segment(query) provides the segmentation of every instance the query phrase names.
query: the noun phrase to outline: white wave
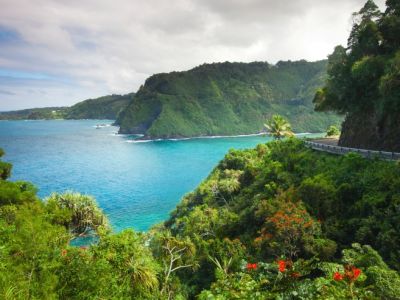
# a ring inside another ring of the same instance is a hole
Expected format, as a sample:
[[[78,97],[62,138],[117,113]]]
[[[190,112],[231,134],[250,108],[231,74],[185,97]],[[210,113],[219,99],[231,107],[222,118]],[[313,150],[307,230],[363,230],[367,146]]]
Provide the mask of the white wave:
[[[143,143],[154,142],[165,141],[162,139],[146,140],[142,140],[138,139],[140,140],[128,140],[125,142],[130,143]]]
[[[94,125],[91,127],[96,128],[102,128],[114,126],[111,124],[96,124],[98,125]]]
[[[247,137],[268,135],[270,134],[266,133],[262,132],[262,133],[247,134],[235,135],[225,135],[205,136],[190,137],[182,138],[170,138],[164,139],[160,138],[156,139],[149,139],[142,140],[140,139],[128,140],[125,142],[132,143],[146,143],[150,142],[171,141],[181,141],[199,139],[210,139],[231,138],[236,138]],[[306,133],[297,133],[294,135],[299,136],[304,136],[309,135],[314,133],[304,132]],[[139,137],[143,137],[145,135],[134,135]]]
[[[181,141],[197,139],[210,139],[225,138],[229,138],[246,137],[263,135],[265,133],[258,133],[254,134],[240,135],[228,136],[220,135],[222,136],[199,136],[195,137],[177,138],[168,138],[164,139],[160,138],[156,139],[152,139],[140,140],[141,139],[133,140],[128,140],[125,142],[132,143],[144,143],[151,142],[170,141]],[[139,137],[143,137],[145,135],[138,135]]]

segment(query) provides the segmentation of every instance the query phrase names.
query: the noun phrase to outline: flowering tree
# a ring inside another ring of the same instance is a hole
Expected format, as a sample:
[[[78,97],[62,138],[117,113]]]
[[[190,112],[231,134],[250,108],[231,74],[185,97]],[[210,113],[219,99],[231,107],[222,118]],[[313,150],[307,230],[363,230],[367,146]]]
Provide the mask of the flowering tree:
[[[280,256],[282,255],[291,259],[297,256],[305,239],[312,238],[320,232],[320,225],[307,212],[300,201],[293,199],[292,192],[288,191],[278,195],[274,202],[275,206],[275,212],[273,212],[265,218],[265,222],[260,231],[260,235],[255,242],[267,245],[276,255]]]

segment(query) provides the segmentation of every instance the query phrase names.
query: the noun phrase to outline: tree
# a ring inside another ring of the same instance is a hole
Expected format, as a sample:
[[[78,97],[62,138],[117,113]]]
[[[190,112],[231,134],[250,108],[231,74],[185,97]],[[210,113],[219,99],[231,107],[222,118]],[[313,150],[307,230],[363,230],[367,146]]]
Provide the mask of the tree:
[[[193,269],[197,267],[196,256],[196,249],[189,237],[182,238],[172,235],[170,231],[164,230],[160,228],[161,232],[156,232],[151,238],[151,248],[153,249],[154,255],[158,260],[162,262],[163,272],[161,295],[169,299],[175,298],[174,295],[176,296],[179,292],[179,286],[177,287],[173,277],[177,271],[187,269]]]
[[[9,176],[10,178],[11,172],[11,168],[12,168],[11,164],[1,161],[0,162],[0,180],[6,180]],[[3,150],[3,149],[0,148],[0,158],[5,154]]]
[[[257,245],[268,246],[266,247],[261,247],[267,251],[267,257],[272,254],[292,259],[298,256],[305,243],[311,241],[320,234],[320,225],[311,216],[306,210],[303,203],[294,195],[294,189],[287,190],[289,191],[279,193],[274,200],[262,203],[258,213],[265,216],[265,221],[260,231],[260,235],[256,240]]]
[[[346,113],[356,111],[361,109],[365,111],[371,109],[379,97],[378,88],[379,79],[383,71],[383,65],[382,60],[377,57],[381,51],[381,44],[384,42],[379,24],[379,17],[382,15],[378,8],[372,0],[368,0],[361,10],[353,14],[354,22],[352,30],[348,39],[347,49],[341,46],[337,46],[332,54],[328,58],[328,77],[325,85],[322,89],[318,90],[314,98],[314,102],[316,105],[316,110],[321,111],[333,110],[340,113]]]
[[[282,116],[278,115],[273,115],[271,119],[268,120],[266,124],[264,124],[265,127],[270,134],[276,139],[280,139],[284,137],[291,137],[295,135],[292,131],[290,123],[284,118]]]
[[[340,135],[340,131],[339,130],[336,126],[332,125],[330,126],[329,126],[326,132],[326,135],[327,137],[338,136]]]
[[[347,47],[337,46],[334,51],[328,58],[327,80],[324,87],[318,90],[314,97],[315,109],[319,111],[334,111],[347,115],[343,124],[339,145],[349,147],[354,147],[399,152],[400,144],[398,137],[400,133],[399,125],[400,107],[399,103],[400,87],[399,81],[400,75],[399,69],[400,31],[400,8],[399,1],[395,0],[386,1],[387,8],[382,14],[372,0],[368,0],[362,9],[353,14],[354,18],[354,24],[348,39]]]
[[[94,231],[98,232],[102,229],[107,229],[109,226],[108,219],[98,206],[95,199],[91,196],[85,195],[78,193],[67,192],[63,194],[53,193],[51,196],[45,199],[46,204],[53,215],[53,221],[61,224],[67,227],[74,236],[82,236]]]

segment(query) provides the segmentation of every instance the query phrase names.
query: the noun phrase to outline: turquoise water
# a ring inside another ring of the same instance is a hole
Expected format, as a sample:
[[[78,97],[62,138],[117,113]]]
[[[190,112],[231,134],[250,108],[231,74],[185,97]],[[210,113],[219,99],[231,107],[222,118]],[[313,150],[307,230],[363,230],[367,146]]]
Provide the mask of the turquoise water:
[[[134,142],[134,137],[115,134],[118,128],[111,126],[96,129],[95,125],[101,123],[111,124],[111,121],[81,120],[77,121],[0,121],[0,147],[7,151],[4,160],[14,163],[12,180],[22,179],[32,182],[38,187],[40,196],[45,197],[54,191],[59,192],[71,190],[94,195],[102,208],[109,217],[114,229],[118,231],[131,226],[137,230],[146,230],[153,225],[166,219],[184,194],[195,188],[208,174],[230,148],[248,148],[267,141],[267,137],[255,136],[249,137],[193,139],[178,141]]]

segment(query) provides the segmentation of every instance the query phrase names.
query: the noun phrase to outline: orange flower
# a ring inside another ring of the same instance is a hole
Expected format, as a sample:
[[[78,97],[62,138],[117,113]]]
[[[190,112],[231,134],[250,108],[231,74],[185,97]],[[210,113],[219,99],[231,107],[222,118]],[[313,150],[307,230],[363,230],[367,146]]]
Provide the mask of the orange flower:
[[[66,249],[62,249],[61,252],[61,256],[65,257],[67,254],[67,250]]]

